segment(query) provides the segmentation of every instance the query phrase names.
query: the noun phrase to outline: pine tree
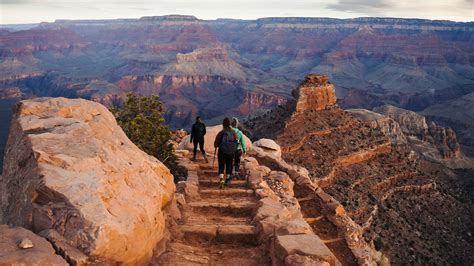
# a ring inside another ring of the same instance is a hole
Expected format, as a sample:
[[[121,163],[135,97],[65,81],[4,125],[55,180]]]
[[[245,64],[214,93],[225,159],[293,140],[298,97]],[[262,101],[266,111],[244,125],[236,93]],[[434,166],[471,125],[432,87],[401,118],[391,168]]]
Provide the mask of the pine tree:
[[[170,169],[173,174],[176,169],[177,165],[177,159],[174,153],[173,147],[169,141],[171,137],[171,132],[165,124],[164,113],[165,115],[165,109],[163,104],[160,100],[158,96],[140,96],[130,92],[127,95],[127,99],[122,107],[110,109],[116,118],[117,122],[122,128],[128,137],[135,145],[148,154],[155,157],[163,163]]]

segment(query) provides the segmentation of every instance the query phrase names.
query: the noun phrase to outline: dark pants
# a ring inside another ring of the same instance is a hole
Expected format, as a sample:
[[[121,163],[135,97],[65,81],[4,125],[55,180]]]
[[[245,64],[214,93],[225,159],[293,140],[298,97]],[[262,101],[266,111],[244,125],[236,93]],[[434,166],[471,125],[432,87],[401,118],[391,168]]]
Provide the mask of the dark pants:
[[[218,174],[224,174],[224,169],[226,174],[232,175],[233,170],[233,166],[234,154],[224,154],[219,148],[218,155],[218,162],[219,170]]]
[[[242,150],[237,150],[234,156],[234,168],[236,173],[238,173],[240,171],[240,167],[242,152]]]
[[[195,139],[193,140],[194,148],[194,152],[193,150],[194,154],[193,152],[194,157],[196,157],[197,149],[197,148],[199,144],[199,148],[202,154],[205,155],[204,144],[204,138],[200,139]]]

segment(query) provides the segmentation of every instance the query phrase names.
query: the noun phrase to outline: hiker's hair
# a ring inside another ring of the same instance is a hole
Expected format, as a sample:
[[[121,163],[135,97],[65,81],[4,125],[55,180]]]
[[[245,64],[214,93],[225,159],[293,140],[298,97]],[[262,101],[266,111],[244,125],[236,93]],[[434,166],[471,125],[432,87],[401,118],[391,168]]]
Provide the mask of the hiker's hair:
[[[231,122],[229,118],[227,117],[225,118],[224,119],[222,124],[224,129],[230,128]]]
[[[231,122],[232,127],[237,127],[239,122],[238,119],[239,118],[233,117],[232,120],[232,124]]]
[[[197,121],[202,117],[198,116],[196,117],[196,121]]]

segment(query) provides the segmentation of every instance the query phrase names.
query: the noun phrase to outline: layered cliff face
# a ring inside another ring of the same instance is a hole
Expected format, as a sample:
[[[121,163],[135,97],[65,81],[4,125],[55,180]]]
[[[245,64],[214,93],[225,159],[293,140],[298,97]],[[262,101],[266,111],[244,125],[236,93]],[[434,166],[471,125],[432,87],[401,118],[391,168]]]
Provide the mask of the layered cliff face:
[[[336,107],[328,108],[316,111],[317,104],[296,112],[295,106],[299,99],[295,99],[293,105],[276,109],[259,118],[254,118],[247,126],[257,125],[256,130],[259,135],[277,135],[276,140],[281,147],[283,160],[308,168],[310,179],[341,203],[348,214],[362,228],[364,237],[375,249],[383,251],[393,264],[428,264],[435,263],[458,264],[468,264],[474,261],[472,254],[472,234],[465,234],[473,227],[472,217],[474,209],[471,199],[472,195],[464,177],[436,163],[432,163],[423,156],[418,155],[413,145],[409,140],[415,133],[410,136],[405,133],[406,129],[417,130],[425,126],[421,124],[409,125],[408,121],[424,121],[414,117],[401,119],[408,124],[402,125],[390,117],[371,112],[365,113],[361,110],[349,113]],[[428,125],[425,136],[440,140],[432,143],[447,143],[453,136],[437,138],[433,136],[442,136],[450,130],[442,129],[430,130]],[[295,189],[295,195],[300,198],[307,197],[306,192]],[[398,140],[400,145],[394,145],[393,139]],[[369,116],[373,119],[356,119]]]
[[[361,109],[350,109],[346,111],[359,120],[369,123],[372,127],[381,129],[384,134],[388,136],[391,140],[392,145],[397,146],[407,146],[415,151],[426,159],[440,163],[450,168],[472,168],[474,164],[474,160],[462,154],[459,143],[457,141],[456,135],[452,129],[439,126],[434,123],[427,124],[426,119],[422,116],[413,112],[391,106],[383,106],[383,107],[373,109],[378,112]]]
[[[452,129],[439,126],[432,122],[429,126],[425,117],[414,112],[402,109],[392,106],[387,105],[380,107],[374,108],[374,111],[380,113],[393,119],[400,125],[403,133],[408,136],[414,136],[420,140],[433,144],[438,149],[441,158],[445,159],[452,158],[457,158],[461,157],[461,152],[459,143],[457,141],[456,134]]]
[[[68,244],[81,250],[89,256],[96,257],[112,262],[131,263],[142,263],[149,259],[157,242],[163,238],[165,223],[162,208],[170,202],[175,190],[172,176],[167,168],[159,161],[140,150],[128,139],[107,108],[97,103],[79,99],[73,100],[62,98],[39,98],[20,102],[14,110],[1,180],[0,193],[0,222],[30,228],[36,233],[49,229],[54,229],[65,238]]]
[[[218,76],[241,81],[243,87],[250,91],[257,88],[281,97],[290,97],[290,91],[307,72],[315,71],[329,75],[335,86],[343,107],[373,107],[383,102],[394,102],[404,108],[421,110],[431,105],[458,98],[472,91],[472,76],[470,35],[474,24],[423,20],[368,18],[347,20],[320,18],[269,18],[254,20],[200,20],[194,17],[182,16],[163,16],[121,20],[60,20],[53,23],[44,23],[34,28],[0,34],[0,55],[1,59],[0,78],[15,75],[27,75],[36,71],[58,75],[58,81],[53,83],[63,88],[73,85],[85,85],[100,80],[113,84],[125,76],[163,75],[202,76]],[[26,94],[51,96],[50,92],[42,94],[29,88],[39,81],[35,79],[17,86]],[[53,94],[71,97],[72,92],[61,89],[55,92],[67,94]],[[55,85],[39,86],[44,89]],[[0,87],[12,86],[0,83]],[[118,93],[105,90],[107,94]]]
[[[311,110],[315,111],[327,109],[335,105],[336,101],[336,98],[334,86],[332,84],[328,84],[328,77],[324,76],[312,75],[308,75],[300,85],[295,93],[297,99],[296,108],[296,112],[303,112],[307,110]]]

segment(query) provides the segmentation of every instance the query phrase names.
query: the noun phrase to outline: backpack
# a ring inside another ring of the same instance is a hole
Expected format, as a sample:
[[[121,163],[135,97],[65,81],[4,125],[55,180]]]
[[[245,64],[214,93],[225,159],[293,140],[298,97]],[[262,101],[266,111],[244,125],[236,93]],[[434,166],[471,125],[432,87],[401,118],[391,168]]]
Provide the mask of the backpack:
[[[195,126],[195,132],[196,136],[202,137],[204,134],[204,127],[205,127],[203,123],[196,123]]]
[[[235,132],[232,130],[224,130],[222,136],[221,142],[219,148],[223,153],[229,155],[233,154],[237,151],[237,147],[238,143],[236,141],[234,137]]]

